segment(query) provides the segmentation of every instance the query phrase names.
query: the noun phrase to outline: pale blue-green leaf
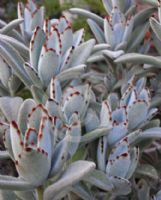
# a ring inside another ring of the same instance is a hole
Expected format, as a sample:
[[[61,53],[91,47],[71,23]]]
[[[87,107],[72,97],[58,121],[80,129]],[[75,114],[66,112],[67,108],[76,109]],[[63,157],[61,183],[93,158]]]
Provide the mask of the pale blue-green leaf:
[[[95,166],[95,164],[94,163],[89,161],[84,161],[80,160],[75,162],[70,165],[69,166],[65,171],[63,175],[58,179],[58,181],[53,184],[46,189],[44,193],[44,199],[48,200],[52,200],[54,195],[54,199],[58,198],[55,196],[59,195],[60,192],[71,186],[75,184],[81,180],[85,177],[91,172],[94,170]]]
[[[144,23],[146,24],[141,24],[140,26],[136,27],[134,31],[133,31],[128,44],[128,52],[133,52],[141,43],[144,39],[146,33],[149,29],[149,23]],[[142,31],[139,30],[141,29]]]
[[[24,6],[23,2],[18,2],[17,5],[17,15],[19,19],[23,19],[24,17]],[[20,30],[22,35],[24,36],[24,23],[22,24],[20,24]]]
[[[103,190],[108,191],[112,191],[112,190],[114,187],[110,180],[105,173],[99,170],[95,170],[97,169],[93,170],[94,171],[90,173],[90,175],[84,178],[85,181],[90,183],[90,184],[95,186]]]
[[[51,85],[52,84],[52,80],[53,81],[55,89],[55,99],[57,102],[61,102],[62,94],[62,90],[60,82],[58,79],[54,79],[54,77],[51,81]]]
[[[93,54],[95,55],[90,56],[87,61],[87,63],[100,62],[106,59],[105,58],[103,55],[97,54]]]
[[[126,54],[125,54],[121,56],[114,61],[116,63],[126,63],[141,64],[151,64],[158,68],[160,68],[161,66],[161,59],[153,56],[140,54],[138,53],[128,53]]]
[[[114,25],[113,30],[113,39],[114,37],[113,45],[112,45],[114,48],[118,47],[116,46],[122,42],[122,40],[124,33],[125,29],[125,25],[122,23],[118,23]]]
[[[63,33],[68,26],[70,25],[69,22],[65,16],[61,16],[59,20],[59,22],[57,26],[58,31],[61,33]]]
[[[70,26],[68,26],[65,30],[60,36],[62,46],[61,50],[63,55],[73,44],[73,34],[72,30]]]
[[[160,139],[161,137],[161,128],[159,127],[153,127],[155,128],[150,128],[144,131],[139,135],[138,140],[139,141],[141,141],[147,139]]]
[[[76,47],[82,42],[84,34],[84,29],[83,28],[79,30],[75,32],[74,31],[73,38],[73,46]]]
[[[100,126],[107,126],[107,128],[112,128],[112,119],[111,108],[108,101],[106,100],[102,102],[102,105],[100,115]]]
[[[61,171],[64,166],[64,165],[67,160],[69,155],[69,151],[70,139],[71,138],[70,135],[66,135],[68,136],[65,136],[63,140],[58,143],[54,151],[52,159],[52,163],[50,172],[50,176],[54,176]]]
[[[84,9],[78,8],[72,8],[68,10],[73,14],[83,15],[84,17],[92,19],[102,27],[103,27],[103,19],[97,15],[91,12]]]
[[[133,130],[135,128],[139,127],[139,125],[140,125],[147,119],[148,109],[148,105],[144,102],[137,102],[131,106],[128,110],[128,116],[127,114],[128,122],[128,128],[129,130]]]
[[[108,149],[107,136],[102,136],[104,137],[100,137],[98,142],[97,153],[97,165],[98,169],[104,172],[106,171],[107,159],[107,151]]]
[[[8,82],[8,86],[11,96],[15,96],[16,91],[18,90],[22,82],[20,80],[16,75],[12,74],[9,79]]]
[[[137,13],[134,17],[134,27],[136,27],[145,23],[145,21],[147,21],[151,15],[156,9],[153,7],[149,7],[151,8],[146,8],[142,10],[142,11]],[[148,0],[151,1],[156,1],[154,0]]]
[[[58,69],[59,63],[59,57],[53,50],[49,50],[47,51],[46,51],[40,59],[39,61],[38,68],[38,74],[41,80],[45,86],[46,87],[48,86],[50,82],[52,77],[56,75]]]
[[[11,71],[10,67],[8,65],[5,61],[4,58],[3,60],[1,56],[0,58],[0,67],[1,65],[0,70],[0,79],[3,85],[7,88],[8,88],[8,81],[10,77],[12,72]]]
[[[100,122],[98,116],[94,110],[90,108],[87,110],[87,111],[84,121],[85,128],[87,132],[89,132],[95,129],[99,126]]]
[[[127,42],[125,41],[122,42],[117,44],[115,48],[115,51],[124,50],[125,51],[127,46]]]
[[[70,138],[69,137],[70,141],[69,144],[69,148],[68,152],[69,152],[71,158],[74,154],[75,154],[79,146],[79,144],[81,140],[81,124],[79,120],[78,121],[78,117],[77,114],[72,114],[74,115],[71,116],[76,115],[74,116],[76,118],[70,126],[70,129],[67,134],[69,134]]]
[[[125,178],[128,172],[131,162],[129,150],[128,146],[125,143],[125,145],[120,144],[114,148],[109,156],[108,162],[106,168],[106,172],[108,175],[109,176],[115,176]]]
[[[30,21],[31,29],[32,30],[33,30],[38,26],[42,28],[43,27],[44,17],[44,7],[40,7],[32,16],[32,20]]]
[[[157,1],[155,0],[142,0],[143,3],[147,3],[151,5],[152,6],[157,7],[158,5]]]
[[[112,111],[119,107],[119,98],[117,93],[110,93],[108,96],[108,101]]]
[[[38,78],[38,73],[34,70],[35,69],[31,67],[29,63],[25,63],[24,66],[24,68],[26,72],[30,78],[33,84],[38,87],[42,88],[42,86],[43,88],[42,83],[39,77]]]
[[[133,17],[128,21],[127,22],[125,28],[125,30],[123,36],[122,41],[124,41],[128,42],[131,36],[133,30],[134,24],[134,17]]]
[[[105,19],[104,17],[104,34],[105,40],[107,43],[108,44],[112,47],[110,48],[113,48],[114,36],[113,31],[113,27],[111,27],[111,25],[106,17]]]
[[[51,160],[53,151],[52,146],[53,148],[52,143],[52,137],[51,133],[52,127],[52,122],[47,118],[43,118],[42,116],[39,129],[38,138],[37,147],[44,150],[48,154],[48,158]]]
[[[17,197],[13,191],[7,190],[0,190],[0,199],[3,200],[12,200],[10,199],[15,200],[19,200],[21,199],[17,199]]]
[[[48,97],[46,93],[45,94],[44,90],[36,86],[32,85],[31,87],[31,91],[34,99],[37,103],[45,103],[47,101]]]
[[[98,128],[94,130],[90,132],[89,132],[82,136],[81,141],[81,143],[86,144],[87,144],[99,138],[100,137],[101,137],[108,134],[109,133],[111,129],[107,128]]]
[[[12,160],[14,160],[14,158],[11,142],[10,129],[9,128],[5,130],[3,137],[3,141],[5,148],[8,152]]]
[[[105,40],[103,31],[96,22],[91,19],[87,19],[87,22],[90,27],[90,28],[94,35],[97,42],[100,43],[105,43]]]
[[[147,199],[147,200],[150,199],[150,187],[146,180],[144,179],[140,179],[136,186],[135,186],[137,193],[137,198],[138,200]]]
[[[32,185],[28,182],[20,178],[16,178],[11,176],[4,175],[0,175],[0,188],[6,190],[8,189],[9,190],[23,191],[27,190],[31,190],[35,188],[36,187]]]
[[[150,20],[150,24],[152,29],[160,41],[161,41],[161,25],[155,18],[151,17]]]
[[[0,37],[2,41],[5,41],[12,45],[18,52],[19,50],[19,54],[23,56],[23,57],[28,59],[29,55],[29,49],[26,45],[15,38],[13,38],[13,37],[1,34],[0,33]]]
[[[136,11],[136,4],[132,5],[130,6],[132,7],[128,7],[128,8],[125,13],[126,14],[124,14],[127,19],[129,17],[127,16],[132,16]],[[134,0],[132,0],[132,1],[133,1]]]
[[[24,39],[23,39],[21,34],[17,31],[15,30],[11,30],[8,34],[9,36],[14,38],[22,42],[24,42]],[[7,23],[1,19],[0,20],[0,28],[2,28],[7,25]]]
[[[122,195],[126,195],[130,193],[131,191],[131,184],[128,180],[121,177],[120,177],[114,176],[116,177],[109,177],[109,179],[114,186],[113,193],[117,196]]]
[[[119,125],[116,126],[115,125],[109,133],[107,137],[108,144],[112,146],[113,145],[126,136],[128,132],[127,128],[128,127],[122,124]]]
[[[124,140],[127,140],[129,144],[130,146],[131,144],[131,146],[135,144],[140,135],[141,133],[142,135],[142,130],[140,129],[138,129],[130,133],[126,136],[123,138],[122,139],[120,142]]]
[[[140,176],[142,177],[146,177],[156,180],[160,179],[159,178],[159,176],[157,171],[152,165],[148,164],[140,164],[137,168],[135,173]]]
[[[105,43],[100,43],[102,44],[96,44],[93,49],[92,53],[95,53],[99,51],[105,50],[110,48],[110,45]]]
[[[8,152],[9,151],[1,150],[0,151],[0,160],[7,159],[11,158],[10,157],[10,156]]]
[[[23,103],[23,99],[20,97],[1,97],[0,100],[0,108],[8,121],[15,120],[17,120],[18,112],[21,105]]]
[[[126,175],[126,178],[128,179],[132,178],[131,177],[134,173],[137,167],[139,160],[139,148],[138,147],[134,147],[131,152],[130,155],[131,153],[131,163],[128,171]]]
[[[102,0],[103,5],[105,9],[108,14],[111,14],[112,8],[112,4],[111,0]]]
[[[94,198],[94,197],[91,191],[90,190],[85,184],[81,183],[79,183],[75,184],[72,188],[72,192],[73,192],[82,199],[85,200],[89,199],[87,200],[93,200]]]
[[[6,90],[8,89],[4,87],[4,86],[1,82],[0,80],[0,96],[10,96],[11,94],[10,95],[10,91]]]
[[[30,200],[28,199],[32,200],[36,200],[37,196],[36,198],[36,192],[34,191],[27,190],[29,191],[16,191],[14,192],[17,196],[18,197],[22,200]]]
[[[8,42],[2,41],[4,42],[0,41],[0,54],[8,64],[13,70],[17,76],[18,76],[20,80],[22,80],[26,86],[30,87],[31,84],[29,78],[24,69],[23,66],[24,61],[17,50],[11,46]]]
[[[84,64],[75,66],[72,68],[67,69],[63,71],[57,75],[57,78],[60,82],[69,80],[73,79],[78,78],[83,74],[85,73],[86,69],[86,65],[82,65]]]
[[[28,114],[27,127],[28,128],[32,128],[36,129],[37,133],[39,130],[41,120],[41,118],[45,116],[46,117],[48,117],[47,111],[46,109],[44,113],[44,108],[45,110],[44,106],[41,104],[38,105],[32,109],[32,111]]]
[[[25,19],[16,19],[14,20],[13,20],[6,25],[4,27],[0,29],[0,33],[2,34],[6,34],[12,30],[13,29],[17,28],[17,26],[21,24],[24,20]]]
[[[125,53],[123,52],[125,51],[121,50],[115,51],[107,50],[103,50],[103,54],[107,57],[112,59],[116,59]]]
[[[23,150],[23,145],[22,147],[23,140],[22,135],[18,127],[16,122],[14,121],[13,120],[10,124],[10,132],[11,144],[14,157],[15,160],[17,160],[19,155],[21,154]]]
[[[59,117],[60,117],[60,107],[58,103],[59,102],[57,102],[53,99],[48,99],[45,105],[45,106],[47,109],[49,113],[49,115],[53,116],[54,118],[54,116]]]
[[[24,134],[27,128],[28,116],[28,115],[36,105],[35,101],[32,99],[26,99],[21,105],[20,107],[19,105],[19,108],[17,120],[18,125],[22,133]]]
[[[43,152],[42,152],[37,149],[34,150],[29,147],[27,148],[29,149],[24,149],[20,155],[21,155],[21,158],[18,158],[18,163],[16,166],[16,168],[18,172],[21,177],[32,185],[37,186],[44,184],[49,174],[50,169],[51,165],[51,160],[49,160],[47,155]]]
[[[88,40],[89,41],[83,43],[75,49],[72,55],[72,57],[70,61],[69,60],[69,65],[70,67],[74,67],[81,64],[84,64],[87,60],[92,52],[93,48],[95,44],[95,40],[93,39],[92,39]]]
[[[39,27],[38,27],[34,30],[30,43],[30,53],[29,51],[30,55],[30,58],[31,66],[37,70],[38,68],[38,64],[39,60],[42,47],[45,41],[46,37],[43,30]]]

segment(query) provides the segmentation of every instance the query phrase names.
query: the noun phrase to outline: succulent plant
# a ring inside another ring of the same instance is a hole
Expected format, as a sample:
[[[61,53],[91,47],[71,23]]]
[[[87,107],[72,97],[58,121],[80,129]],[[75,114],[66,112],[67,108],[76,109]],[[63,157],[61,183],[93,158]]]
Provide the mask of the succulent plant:
[[[6,148],[14,162],[20,178],[14,179],[17,184],[22,181],[24,181],[24,188],[19,189],[24,191],[26,186],[32,189],[36,188],[43,185],[47,180],[49,178],[55,177],[57,179],[63,174],[64,168],[67,162],[72,156],[74,154],[79,143],[78,138],[81,133],[81,129],[79,120],[77,114],[74,114],[73,120],[70,125],[66,126],[66,133],[64,137],[60,140],[57,139],[57,135],[60,135],[59,130],[54,125],[54,118],[49,115],[47,110],[44,106],[40,104],[36,106],[36,103],[32,99],[28,99],[25,101],[18,97],[13,98],[9,97],[1,97],[0,102],[2,110],[6,117],[10,122],[7,126],[6,122],[4,128],[5,129],[3,137]],[[86,174],[84,170],[86,167],[87,171],[94,169],[94,163],[90,162],[82,161],[78,161],[78,163],[72,163],[72,166],[79,168],[82,164],[85,167],[82,172]],[[9,112],[14,109],[14,116],[10,117]],[[46,198],[51,199],[49,192]],[[12,177],[8,177],[8,181],[12,181]],[[10,185],[9,182],[7,186],[9,190]],[[11,107],[16,103],[16,107]],[[73,138],[77,136],[77,142],[75,138]],[[74,141],[74,146],[72,142],[72,141]],[[15,190],[19,190],[17,187]]]
[[[26,65],[25,68],[33,83],[37,86],[41,87],[42,86],[47,88],[52,78],[52,77],[59,76],[62,82],[63,81],[76,77],[79,77],[84,71],[85,67],[84,65],[92,50],[94,46],[95,42],[93,39],[90,40],[81,44],[83,35],[83,29],[80,30],[74,33],[72,32],[71,25],[65,17],[61,17],[59,20],[53,23],[47,20],[44,26],[44,30],[38,27],[36,29],[32,37],[30,44],[30,65]],[[68,74],[74,75],[68,79]],[[65,72],[69,73],[65,76]],[[79,56],[80,58],[74,59]],[[63,73],[61,78],[61,72]]]
[[[18,16],[19,19],[24,19],[24,22],[20,25],[22,36],[23,34],[24,39],[29,40],[31,39],[32,33],[37,26],[41,27],[41,28],[43,27],[44,19],[44,6],[38,7],[37,3],[36,5],[33,0],[28,0],[26,4],[25,5],[21,2],[18,2],[17,8]]]
[[[130,0],[102,0],[102,2],[109,16],[102,17],[84,9],[71,8],[70,12],[80,14],[85,16],[95,38],[84,42],[84,29],[73,31],[71,24],[64,15],[57,19],[44,19],[44,7],[38,7],[33,1],[29,0],[26,4],[18,3],[18,19],[14,20],[7,24],[0,20],[0,136],[3,140],[4,150],[0,150],[0,157],[2,164],[7,159],[12,159],[17,173],[17,178],[8,174],[3,176],[0,169],[0,199],[39,200],[83,199],[122,200],[160,200],[161,148],[160,140],[161,136],[160,117],[160,68],[161,64],[160,57],[160,43],[161,39],[160,32],[160,1],[143,0],[151,6],[138,11],[136,1]],[[30,98],[20,98],[22,88],[27,90],[30,94]],[[158,19],[155,18],[156,14],[151,17],[152,13],[157,11],[158,5]],[[16,27],[20,25],[20,31]]]

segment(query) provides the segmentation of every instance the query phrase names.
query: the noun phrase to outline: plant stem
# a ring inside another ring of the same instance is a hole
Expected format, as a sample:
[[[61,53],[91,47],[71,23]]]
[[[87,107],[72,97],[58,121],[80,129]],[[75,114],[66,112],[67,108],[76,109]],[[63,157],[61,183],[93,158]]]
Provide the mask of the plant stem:
[[[38,200],[43,200],[43,193],[44,191],[42,186],[39,186],[37,189]]]

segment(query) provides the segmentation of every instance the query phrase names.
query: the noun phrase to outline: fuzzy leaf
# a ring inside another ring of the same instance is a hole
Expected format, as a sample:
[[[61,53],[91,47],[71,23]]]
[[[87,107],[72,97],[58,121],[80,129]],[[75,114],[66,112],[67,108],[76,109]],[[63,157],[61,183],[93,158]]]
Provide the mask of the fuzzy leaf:
[[[23,99],[19,97],[1,97],[0,100],[0,108],[7,119],[8,121],[17,120],[18,112],[20,107],[23,102]]]
[[[147,117],[148,107],[146,103],[142,101],[143,102],[137,102],[131,106],[128,110],[128,117],[127,115],[128,121],[128,127],[130,130],[134,130],[132,129],[136,128],[140,125],[145,121]]]
[[[68,150],[69,152],[69,144],[70,136],[68,135],[66,136],[65,136],[63,140],[58,143],[54,151],[54,153],[52,159],[52,164],[50,174],[50,176],[54,176],[63,169],[61,168],[63,167],[65,162],[66,162],[69,155]]]
[[[46,93],[45,94],[44,90],[36,86],[32,85],[31,88],[31,90],[33,97],[37,103],[45,103],[47,101],[48,97]]]
[[[63,71],[57,75],[57,79],[61,82],[61,81],[65,81],[73,79],[78,78],[84,73],[85,73],[86,69],[86,65],[78,65],[78,66],[71,68],[67,69]]]
[[[26,72],[30,78],[33,84],[38,87],[43,87],[42,84],[42,83],[39,77],[38,76],[37,72],[33,69],[35,68],[33,68],[29,65],[31,64],[25,63],[24,66]]]
[[[37,71],[38,67],[38,63],[40,56],[41,50],[46,38],[44,33],[43,30],[40,29],[40,27],[37,27],[34,32],[31,39],[30,44],[30,56],[31,66],[35,68]]]
[[[161,59],[153,56],[140,54],[136,53],[128,53],[126,54],[125,54],[121,56],[114,61],[116,63],[126,63],[141,64],[151,64],[158,68],[160,68],[161,66]]]
[[[76,8],[72,8],[68,10],[73,14],[78,14],[84,16],[84,17],[92,19],[101,26],[103,27],[103,19],[97,15],[92,13],[93,12],[88,11],[84,9]]]
[[[114,186],[113,192],[114,194],[119,196],[120,195],[126,195],[130,193],[131,191],[131,183],[126,179],[120,177],[114,176],[116,177],[111,177],[109,178],[111,182]]]
[[[103,190],[107,191],[111,191],[113,188],[113,184],[112,184],[110,179],[109,179],[105,173],[99,170],[92,170],[94,171],[90,173],[90,175],[84,178],[85,181],[90,183],[90,184],[95,186]]]
[[[35,100],[29,99],[28,99],[24,101],[19,108],[18,116],[17,121],[18,121],[18,125],[22,133],[26,133],[25,132],[27,128],[27,123],[28,115],[36,105],[37,104],[33,101]]]
[[[2,40],[3,40],[7,42],[13,46],[18,52],[19,50],[20,55],[23,55],[21,56],[28,59],[29,55],[29,49],[26,45],[15,38],[11,37],[7,35],[0,34],[1,41]]]
[[[95,40],[93,39],[92,39],[88,40],[89,41],[83,43],[74,50],[72,57],[69,63],[70,68],[71,67],[74,67],[78,65],[83,64],[85,63],[92,52],[93,48],[95,44]]]
[[[152,179],[157,180],[159,179],[159,176],[156,169],[151,165],[147,164],[140,164],[137,168],[135,173],[140,176],[143,177],[148,177]]]
[[[19,79],[23,81],[26,86],[30,86],[31,84],[27,75],[25,71],[22,66],[23,66],[24,61],[20,55],[19,56],[19,52],[17,52],[15,48],[12,47],[9,43],[0,41],[0,55],[3,57],[10,67],[12,67],[12,68],[15,73],[19,78]]]
[[[9,190],[23,191],[27,190],[31,190],[35,188],[36,187],[32,185],[26,181],[20,178],[16,178],[11,176],[4,175],[0,175],[0,188],[6,190],[6,189]]]
[[[104,35],[102,30],[101,29],[97,24],[96,22],[91,19],[89,19],[87,20],[89,27],[90,25],[90,28],[92,31],[95,37],[97,42],[100,43],[105,43]]]
[[[55,51],[51,49],[45,52],[44,53],[42,57],[40,58],[38,68],[38,74],[41,80],[46,87],[48,86],[50,82],[52,77],[56,75],[58,69],[59,63],[59,58]]]
[[[45,152],[40,150],[42,149],[35,149],[37,150],[32,149],[29,147],[25,148],[22,153],[19,155],[22,155],[18,158],[16,168],[20,176],[23,177],[24,180],[28,181],[31,185],[38,186],[42,185],[46,180],[48,176],[50,168],[51,162],[46,154],[46,152],[44,153]]]
[[[6,34],[12,30],[13,29],[17,28],[17,26],[21,24],[24,20],[25,19],[16,19],[14,20],[13,20],[7,24],[7,25],[0,29],[0,33],[2,34]]]
[[[61,195],[59,194],[64,190],[65,190],[76,183],[81,180],[91,172],[94,170],[95,166],[96,165],[92,162],[86,161],[82,161],[80,160],[75,162],[70,165],[69,166],[65,171],[63,175],[58,179],[58,181],[53,184],[46,189],[44,193],[44,199],[48,200],[52,200],[54,196],[54,199],[57,199],[57,195]]]
[[[161,25],[156,19],[151,17],[150,20],[150,24],[152,29],[160,41],[161,41]]]

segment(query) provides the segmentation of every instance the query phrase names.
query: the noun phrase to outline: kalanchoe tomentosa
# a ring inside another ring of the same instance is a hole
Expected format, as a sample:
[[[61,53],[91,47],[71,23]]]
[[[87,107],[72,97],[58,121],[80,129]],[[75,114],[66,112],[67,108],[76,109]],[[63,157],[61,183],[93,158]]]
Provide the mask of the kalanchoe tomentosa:
[[[20,25],[22,36],[23,34],[24,39],[29,40],[30,40],[33,31],[37,26],[42,27],[43,27],[44,19],[44,7],[39,7],[35,4],[33,0],[28,0],[26,4],[25,5],[21,2],[18,2],[17,8],[18,14],[18,18],[20,19],[24,19],[24,20],[23,24]]]
[[[39,27],[36,28],[31,39],[30,46],[30,65],[25,66],[26,71],[30,77],[34,85],[41,87],[42,86],[47,88],[50,82],[51,78],[57,76],[63,71],[71,69],[67,72],[72,74],[72,71],[78,71],[78,75],[76,77],[74,72],[73,75],[74,77],[69,78],[79,77],[83,73],[85,69],[84,65],[91,52],[93,48],[95,43],[94,38],[88,41],[81,44],[83,36],[83,29],[73,33],[71,25],[67,19],[64,16],[52,24],[52,21],[47,20],[44,25],[44,31]],[[68,79],[66,76],[64,80]]]
[[[1,109],[6,117],[10,121],[9,125],[2,123],[2,128],[5,129],[3,138],[5,146],[14,162],[20,178],[16,181],[24,181],[29,187],[34,188],[39,186],[44,185],[47,180],[54,177],[59,180],[58,178],[62,176],[66,167],[65,165],[67,162],[73,155],[78,147],[79,143],[78,138],[81,134],[81,129],[80,122],[76,113],[74,113],[73,119],[69,125],[64,125],[66,129],[65,135],[60,141],[60,136],[58,139],[58,135],[60,135],[61,129],[57,129],[55,125],[55,118],[49,115],[47,109],[41,104],[37,105],[32,99],[28,99],[23,102],[21,98],[17,97],[13,98],[7,97],[2,97],[0,100],[0,105]],[[84,165],[85,171],[83,169],[82,173],[86,173],[93,169],[94,163],[82,161],[82,163],[73,163],[75,167],[80,165]],[[9,116],[9,112],[14,110],[15,116]],[[77,144],[73,148],[72,141]],[[17,104],[17,107],[13,108],[13,104]],[[77,140],[78,141],[73,137],[77,136]],[[74,180],[77,181],[78,177]],[[50,196],[50,193],[46,195]],[[48,196],[47,199],[51,199]]]

